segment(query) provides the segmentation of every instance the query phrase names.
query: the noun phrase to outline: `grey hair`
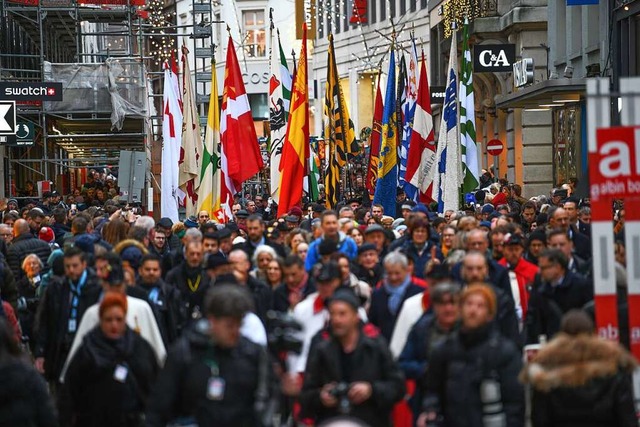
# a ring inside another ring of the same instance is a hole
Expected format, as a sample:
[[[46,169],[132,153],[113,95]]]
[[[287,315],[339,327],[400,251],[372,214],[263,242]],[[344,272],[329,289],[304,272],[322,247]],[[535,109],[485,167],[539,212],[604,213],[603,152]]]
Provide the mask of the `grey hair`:
[[[393,251],[386,255],[383,262],[384,265],[400,265],[405,268],[409,267],[408,266],[408,260],[405,255],[398,251]]]
[[[45,266],[44,265],[41,259],[34,253],[27,255],[24,259],[21,266],[23,271],[24,271],[27,264],[34,258],[38,261],[39,264],[41,269]]]
[[[264,253],[271,255],[272,259],[276,260],[278,257],[276,252],[271,246],[265,245],[261,245],[256,248],[256,249],[253,255],[252,260],[253,264],[257,266],[257,262],[260,255]]]
[[[187,241],[202,241],[203,237],[203,235],[201,231],[196,228],[190,228],[186,230],[184,237]]]
[[[148,216],[140,216],[135,222],[135,226],[140,227],[145,229],[147,233],[152,229],[155,227],[155,221],[152,217]]]
[[[456,296],[460,294],[461,288],[459,284],[452,282],[445,281],[437,284],[432,288],[430,290],[431,301],[435,303],[439,303],[443,301],[444,297],[447,295]]]

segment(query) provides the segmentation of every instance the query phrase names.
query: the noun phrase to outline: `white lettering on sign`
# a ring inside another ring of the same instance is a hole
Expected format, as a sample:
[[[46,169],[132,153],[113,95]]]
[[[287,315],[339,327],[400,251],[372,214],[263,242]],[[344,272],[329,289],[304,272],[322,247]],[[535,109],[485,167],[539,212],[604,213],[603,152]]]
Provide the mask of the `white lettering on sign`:
[[[598,139],[597,152],[590,154],[591,197],[597,199],[601,197],[611,197],[615,198],[640,195],[640,127],[634,128],[615,128],[599,129],[597,133]]]
[[[494,55],[492,50],[486,50],[481,52],[479,56],[479,60],[482,66],[487,67],[494,67],[507,66],[511,65],[508,60],[506,54],[504,50],[500,50],[497,54]]]
[[[513,64],[514,84],[515,87],[520,87],[525,86],[533,82],[534,72],[534,64],[532,58],[523,58],[522,60],[518,61]]]

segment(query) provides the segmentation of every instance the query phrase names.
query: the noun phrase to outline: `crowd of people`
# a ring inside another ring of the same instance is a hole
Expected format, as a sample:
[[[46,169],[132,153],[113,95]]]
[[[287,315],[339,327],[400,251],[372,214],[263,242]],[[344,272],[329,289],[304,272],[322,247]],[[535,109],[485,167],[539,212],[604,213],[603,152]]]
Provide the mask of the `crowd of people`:
[[[521,427],[529,420],[533,426],[637,426],[630,372],[637,366],[628,349],[624,242],[624,206],[615,204],[616,258],[621,345],[595,337],[589,202],[572,196],[573,184],[557,188],[548,195],[523,199],[520,187],[506,182],[488,183],[463,210],[435,213],[433,207],[413,202],[398,192],[397,215],[388,217],[380,205],[363,204],[361,199],[344,200],[333,211],[318,203],[292,208],[285,217],[275,218],[275,205],[268,195],[238,194],[232,207],[233,220],[222,225],[205,210],[180,222],[153,218],[108,196],[107,184],[92,175],[88,188],[64,202],[56,192],[46,192],[41,199],[8,199],[0,227],[0,379],[0,426],[222,426],[330,425],[337,418],[350,418],[351,425],[374,426]]]

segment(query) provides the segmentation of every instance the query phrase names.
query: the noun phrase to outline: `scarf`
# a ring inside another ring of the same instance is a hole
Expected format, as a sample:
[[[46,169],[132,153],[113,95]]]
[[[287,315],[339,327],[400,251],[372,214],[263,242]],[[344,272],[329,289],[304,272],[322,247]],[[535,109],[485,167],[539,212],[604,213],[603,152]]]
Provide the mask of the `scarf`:
[[[388,308],[392,315],[396,315],[397,314],[403,299],[404,294],[411,283],[411,276],[407,275],[405,279],[400,285],[396,286],[392,286],[385,282],[383,286],[389,295],[388,304]]]
[[[297,286],[293,288],[289,288],[289,292],[288,296],[289,306],[292,307],[294,306],[303,299],[303,292],[305,288],[309,277],[306,272],[303,279]]]

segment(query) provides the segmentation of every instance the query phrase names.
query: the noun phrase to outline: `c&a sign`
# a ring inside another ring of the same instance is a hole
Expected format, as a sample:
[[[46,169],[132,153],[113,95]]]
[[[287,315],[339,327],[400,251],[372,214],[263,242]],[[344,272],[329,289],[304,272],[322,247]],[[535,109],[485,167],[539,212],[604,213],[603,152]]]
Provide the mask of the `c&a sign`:
[[[516,58],[516,53],[515,44],[505,44],[501,45],[474,45],[474,58],[473,72],[511,72]]]

